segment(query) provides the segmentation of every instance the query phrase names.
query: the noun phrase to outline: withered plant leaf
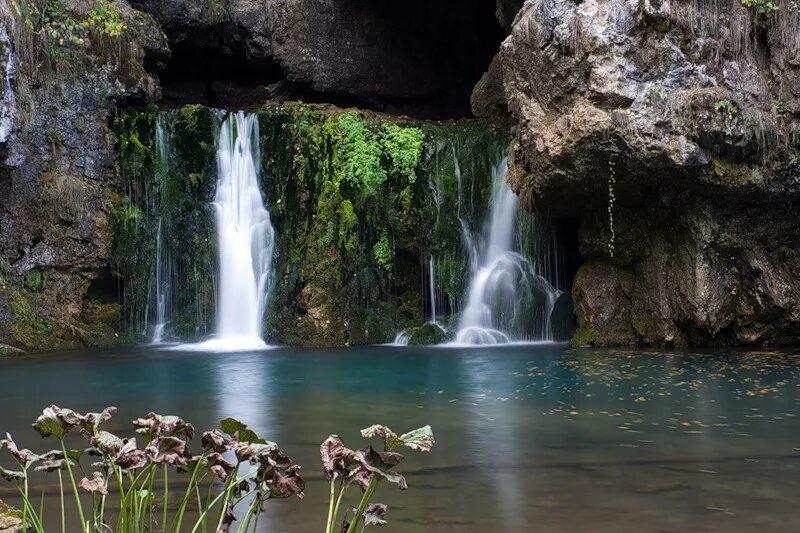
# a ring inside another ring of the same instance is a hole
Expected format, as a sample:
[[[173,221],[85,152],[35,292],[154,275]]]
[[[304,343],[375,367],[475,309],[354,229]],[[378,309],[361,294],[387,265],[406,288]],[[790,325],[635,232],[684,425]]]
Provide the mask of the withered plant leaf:
[[[23,481],[25,477],[24,473],[19,471],[14,471],[6,469],[0,466],[0,477],[6,481],[11,482]]]
[[[435,443],[435,439],[432,430],[431,426],[427,425],[406,433],[400,436],[399,440],[403,442],[403,446],[419,451],[426,452],[430,452]]]
[[[133,425],[137,432],[141,434],[148,442],[159,436],[171,436],[184,438],[190,441],[194,436],[194,430],[193,426],[177,416],[169,415],[160,415],[151,411],[146,416],[133,421]]]
[[[10,434],[6,434],[7,439],[0,440],[0,448],[5,447],[7,448],[12,456],[21,466],[26,467],[35,462],[40,458],[30,450],[26,449],[19,449],[15,442],[13,440]]]
[[[148,444],[144,451],[146,456],[155,464],[161,464],[180,465],[185,464],[187,459],[186,454],[186,442],[174,436],[159,436]]]
[[[355,451],[346,448],[342,439],[337,435],[331,435],[320,445],[320,455],[323,466],[323,471],[325,476],[329,481],[338,477],[346,475],[349,463],[354,459]]]
[[[219,430],[214,430],[205,432],[202,437],[201,442],[204,450],[219,453],[223,453],[231,448],[232,444],[231,440]]]
[[[368,526],[383,526],[387,524],[387,522],[384,517],[388,509],[387,505],[378,503],[374,503],[367,506],[364,513],[365,525]]]
[[[137,449],[136,438],[131,438],[123,441],[123,447],[114,459],[114,462],[124,470],[130,470],[144,467],[148,461],[144,451]]]
[[[111,456],[116,456],[122,449],[124,442],[121,438],[107,431],[99,431],[91,438],[90,443],[103,454]]]
[[[408,432],[398,437],[397,434],[387,427],[382,425],[374,425],[361,431],[362,437],[367,438],[378,437],[384,440],[384,449],[388,451],[403,447],[425,452],[429,452],[432,448],[435,442],[434,436],[431,427],[427,425]]]
[[[45,459],[36,467],[33,469],[37,472],[48,472],[48,473],[66,469],[68,463],[70,467],[75,466],[75,462],[69,459]]]
[[[97,493],[104,496],[108,494],[106,478],[99,472],[93,472],[91,479],[85,477],[80,480],[80,487],[90,493]]]

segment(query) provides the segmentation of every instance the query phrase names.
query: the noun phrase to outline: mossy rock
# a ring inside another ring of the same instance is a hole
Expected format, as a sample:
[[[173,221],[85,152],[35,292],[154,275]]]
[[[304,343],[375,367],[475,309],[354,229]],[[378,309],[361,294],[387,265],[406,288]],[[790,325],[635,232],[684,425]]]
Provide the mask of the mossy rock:
[[[409,346],[422,346],[440,344],[447,340],[447,334],[438,324],[428,323],[424,325],[413,329],[409,338]]]
[[[16,533],[22,531],[23,517],[22,511],[13,508],[0,501],[0,532]]]

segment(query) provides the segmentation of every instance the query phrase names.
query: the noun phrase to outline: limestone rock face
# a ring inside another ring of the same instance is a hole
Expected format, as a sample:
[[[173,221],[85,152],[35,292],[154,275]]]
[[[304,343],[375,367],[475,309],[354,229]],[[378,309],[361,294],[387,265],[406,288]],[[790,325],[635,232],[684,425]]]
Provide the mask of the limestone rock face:
[[[99,335],[112,334],[106,318],[116,315],[103,307],[116,300],[116,294],[102,294],[96,302],[86,294],[97,280],[112,277],[108,269],[111,243],[109,212],[112,205],[115,174],[113,137],[107,124],[113,102],[145,103],[161,97],[158,80],[154,73],[169,56],[166,39],[150,15],[136,11],[124,2],[114,2],[113,22],[125,26],[120,34],[86,22],[67,37],[51,41],[53,34],[40,28],[40,20],[23,21],[20,15],[0,8],[3,25],[0,29],[0,72],[8,73],[1,85],[0,142],[0,277],[4,299],[0,304],[0,342],[28,349],[45,348],[94,342]],[[69,21],[89,21],[91,3],[77,0],[62,0],[64,21],[53,21],[66,27]],[[5,35],[29,44],[10,54],[7,49]],[[96,324],[98,315],[105,318]]]
[[[532,208],[549,210],[557,216],[581,219],[580,242],[585,263],[575,282],[574,293],[581,329],[575,340],[599,344],[654,343],[697,344],[724,342],[747,344],[790,343],[800,339],[800,308],[798,304],[800,265],[796,259],[800,221],[794,204],[800,197],[800,168],[796,157],[800,110],[800,12],[792,2],[779,1],[777,11],[762,14],[736,0],[709,2],[638,0],[530,0],[524,4],[501,51],[506,93],[511,112],[517,120],[511,181]]]

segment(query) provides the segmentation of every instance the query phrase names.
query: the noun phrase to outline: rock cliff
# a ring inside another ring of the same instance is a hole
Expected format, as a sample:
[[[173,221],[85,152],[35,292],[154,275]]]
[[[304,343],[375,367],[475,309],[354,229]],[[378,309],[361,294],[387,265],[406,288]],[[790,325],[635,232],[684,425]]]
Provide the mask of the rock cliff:
[[[532,209],[546,209],[561,217],[580,219],[580,245],[584,263],[575,280],[573,293],[580,326],[575,343],[608,344],[648,343],[686,345],[714,343],[761,344],[796,343],[800,338],[800,224],[796,204],[800,196],[800,170],[797,157],[800,104],[800,12],[793,1],[775,1],[748,7],[738,0],[713,2],[638,0],[528,0],[520,12],[500,53],[508,105],[518,123],[513,144],[512,183]]]

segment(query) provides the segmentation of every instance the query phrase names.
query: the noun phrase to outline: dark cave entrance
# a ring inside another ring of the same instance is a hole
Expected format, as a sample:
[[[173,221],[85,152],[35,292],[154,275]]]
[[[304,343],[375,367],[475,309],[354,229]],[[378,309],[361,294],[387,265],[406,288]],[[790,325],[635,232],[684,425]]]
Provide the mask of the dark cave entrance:
[[[272,35],[276,28],[231,18],[211,23],[164,23],[173,55],[161,75],[165,106],[197,103],[224,108],[247,108],[272,100],[300,100],[312,103],[328,103],[344,107],[355,107],[428,119],[462,118],[471,116],[469,99],[472,89],[488,67],[506,34],[496,16],[496,0],[385,0],[379,3],[372,0],[309,0],[308,15],[297,24],[287,27],[288,34]]]

